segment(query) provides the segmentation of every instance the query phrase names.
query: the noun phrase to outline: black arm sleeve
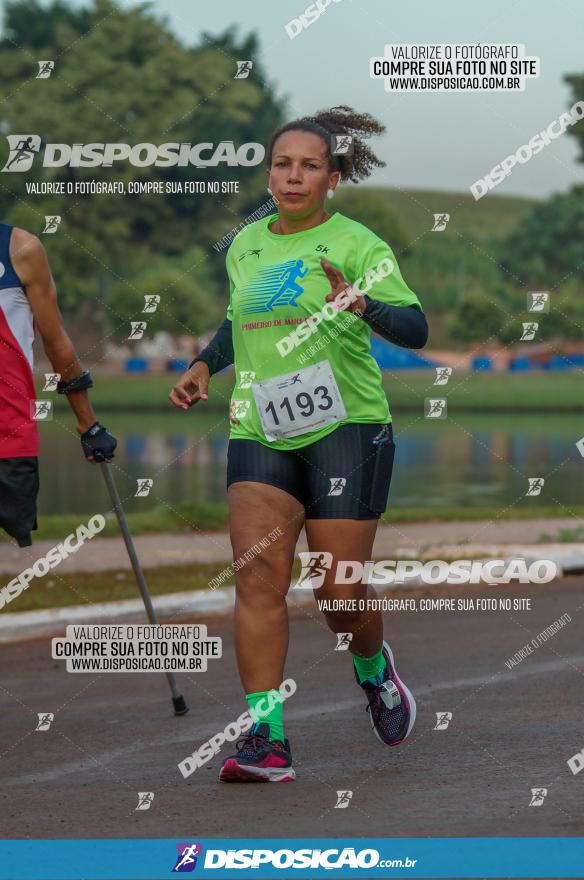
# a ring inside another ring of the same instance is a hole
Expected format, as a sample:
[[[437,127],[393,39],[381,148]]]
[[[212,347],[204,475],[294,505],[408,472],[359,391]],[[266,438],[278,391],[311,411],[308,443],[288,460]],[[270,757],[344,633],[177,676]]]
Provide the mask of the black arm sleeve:
[[[419,349],[424,347],[428,339],[428,327],[425,315],[416,305],[406,306],[393,306],[371,298],[365,294],[364,298],[368,305],[362,315],[362,319],[378,334],[383,338],[401,347]]]
[[[232,337],[232,322],[226,317],[212,339],[203,351],[190,362],[189,369],[198,361],[205,362],[209,368],[209,372],[211,376],[234,362],[234,355]]]

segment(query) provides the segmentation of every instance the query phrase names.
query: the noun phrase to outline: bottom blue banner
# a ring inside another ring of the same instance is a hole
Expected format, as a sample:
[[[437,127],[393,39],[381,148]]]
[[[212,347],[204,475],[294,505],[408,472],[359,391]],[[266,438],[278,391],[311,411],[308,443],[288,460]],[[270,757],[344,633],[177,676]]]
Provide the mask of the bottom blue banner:
[[[183,875],[224,879],[251,876],[260,878],[381,877],[448,878],[584,878],[584,838],[371,838],[309,839],[305,838],[259,839],[153,839],[111,840],[17,840],[0,842],[0,880],[155,880]]]

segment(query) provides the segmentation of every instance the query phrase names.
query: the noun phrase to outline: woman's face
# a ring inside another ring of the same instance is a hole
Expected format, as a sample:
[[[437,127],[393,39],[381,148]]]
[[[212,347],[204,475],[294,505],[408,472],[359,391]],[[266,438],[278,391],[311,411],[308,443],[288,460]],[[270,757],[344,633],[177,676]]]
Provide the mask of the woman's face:
[[[276,139],[273,150],[271,167],[268,171],[268,184],[277,203],[279,212],[299,219],[303,219],[310,216],[323,207],[328,188],[336,187],[340,176],[339,171],[329,172],[327,145],[318,135],[300,130],[287,131]]]

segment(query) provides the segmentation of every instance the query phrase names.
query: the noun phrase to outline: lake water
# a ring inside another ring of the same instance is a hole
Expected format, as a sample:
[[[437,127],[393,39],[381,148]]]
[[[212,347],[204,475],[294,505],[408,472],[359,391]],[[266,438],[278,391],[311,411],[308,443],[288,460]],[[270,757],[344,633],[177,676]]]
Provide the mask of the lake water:
[[[575,415],[514,416],[505,414],[458,416],[429,421],[412,412],[393,413],[396,456],[389,502],[395,507],[440,506],[504,507],[520,504],[547,506],[566,505],[563,515],[569,515],[570,505],[583,504],[584,461],[575,444],[584,434],[582,419]],[[101,420],[118,438],[115,479],[127,510],[143,510],[161,503],[226,501],[225,480],[227,445],[226,416],[190,413],[136,414],[100,413]],[[41,488],[39,496],[39,513],[92,513],[110,506],[99,469],[85,463],[71,417],[60,415],[51,422],[41,424]],[[528,477],[546,477],[541,496],[524,499]],[[148,498],[133,498],[138,478],[153,478],[154,484]]]

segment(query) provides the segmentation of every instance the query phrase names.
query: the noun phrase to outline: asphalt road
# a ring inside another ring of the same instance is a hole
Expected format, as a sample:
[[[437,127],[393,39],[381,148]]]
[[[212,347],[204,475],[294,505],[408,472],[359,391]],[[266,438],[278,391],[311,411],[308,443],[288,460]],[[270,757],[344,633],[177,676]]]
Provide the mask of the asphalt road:
[[[566,761],[584,747],[584,578],[574,577],[542,586],[478,587],[397,593],[417,599],[432,597],[476,598],[531,597],[532,611],[411,611],[385,613],[386,636],[394,650],[398,670],[418,700],[418,720],[409,741],[396,749],[385,749],[370,731],[363,695],[353,681],[349,654],[334,651],[335,642],[315,607],[293,610],[287,675],[297,680],[298,691],[285,706],[286,733],[291,741],[298,779],[295,783],[275,785],[227,785],[217,783],[218,768],[229,747],[185,780],[176,764],[246,709],[235,667],[230,617],[208,618],[209,634],[224,638],[224,657],[210,663],[208,672],[177,675],[191,713],[174,718],[163,674],[68,674],[63,661],[51,660],[49,638],[2,646],[0,708],[2,727],[0,814],[3,838],[95,838],[316,837],[583,836],[584,772],[574,776]],[[573,620],[510,670],[504,662],[566,612]],[[35,731],[38,712],[54,712],[55,718],[48,732]],[[139,791],[155,792],[150,809],[136,811]],[[335,809],[338,789],[354,792],[347,809]],[[548,788],[542,806],[530,806],[531,788]],[[434,730],[437,712],[453,713],[447,730]]]

